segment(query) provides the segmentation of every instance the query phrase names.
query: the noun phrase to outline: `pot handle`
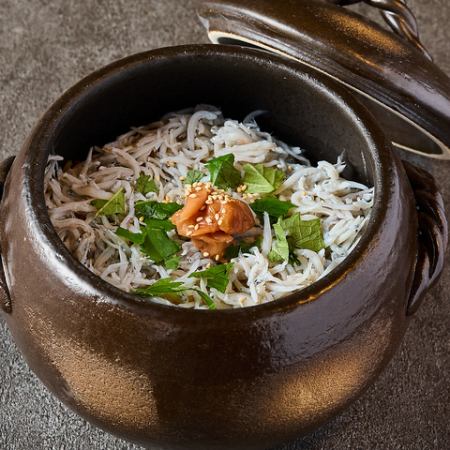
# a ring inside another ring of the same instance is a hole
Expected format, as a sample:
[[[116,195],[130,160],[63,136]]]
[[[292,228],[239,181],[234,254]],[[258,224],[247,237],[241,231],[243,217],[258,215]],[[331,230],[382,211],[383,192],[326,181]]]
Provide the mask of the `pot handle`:
[[[328,0],[329,2],[343,6],[363,2],[380,10],[381,15],[385,21],[394,32],[406,40],[412,45],[421,51],[428,59],[433,60],[430,54],[423,44],[420,39],[417,21],[411,9],[406,4],[405,0]]]
[[[431,174],[424,170],[405,161],[402,161],[412,188],[415,198],[418,217],[418,254],[413,283],[407,307],[407,315],[411,315],[416,312],[421,303],[423,295],[428,288],[432,286],[442,271],[444,264],[444,258],[448,240],[448,226],[442,197]]]
[[[0,306],[5,312],[10,313],[12,309],[11,300],[5,277],[3,266],[0,253]],[[15,157],[13,156],[3,160],[0,164],[0,201],[3,195],[4,185]]]

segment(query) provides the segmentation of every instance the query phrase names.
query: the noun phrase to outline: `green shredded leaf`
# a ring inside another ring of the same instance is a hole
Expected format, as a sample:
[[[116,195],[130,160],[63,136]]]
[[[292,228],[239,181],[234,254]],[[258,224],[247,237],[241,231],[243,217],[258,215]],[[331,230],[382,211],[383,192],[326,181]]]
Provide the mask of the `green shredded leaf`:
[[[187,289],[182,282],[176,282],[169,278],[164,278],[157,281],[150,286],[136,289],[134,293],[141,296],[147,296],[154,297],[163,296],[167,294],[177,294],[186,291]]]
[[[257,239],[252,242],[247,242],[243,241],[236,245],[229,246],[225,251],[224,257],[228,260],[238,257],[240,253],[247,253],[249,252],[251,248],[260,246],[262,239],[260,235]]]
[[[146,228],[149,229],[158,229],[166,231],[170,231],[176,228],[170,220],[152,219],[147,219],[145,220]]]
[[[223,264],[217,265],[203,271],[191,273],[191,277],[192,277],[205,279],[208,287],[210,288],[214,288],[223,293],[225,292],[229,283],[229,276],[233,266],[232,262],[227,264]]]
[[[121,227],[118,227],[115,234],[123,238],[132,242],[132,243],[140,245],[143,244],[145,238],[145,234],[143,233],[134,233]]]
[[[278,199],[274,197],[269,196],[261,199],[256,200],[250,205],[254,212],[260,216],[263,216],[263,212],[267,212],[270,217],[272,221],[276,221],[280,217],[284,218],[295,205],[288,201],[283,201]]]
[[[162,230],[158,229],[152,229],[145,233],[145,238],[144,242],[141,247],[141,251],[148,256],[157,264],[162,262],[172,256],[180,250],[179,244],[172,240],[168,237],[166,232]]]
[[[178,298],[181,293],[188,291],[193,291],[197,293],[211,310],[217,309],[215,303],[211,297],[206,293],[198,289],[188,288],[181,282],[174,281],[170,278],[163,278],[149,286],[137,289],[133,291],[137,295],[145,297],[173,297]]]
[[[91,203],[97,210],[99,210],[105,206],[108,202],[108,200],[96,199],[94,200],[92,200]]]
[[[164,261],[164,265],[166,269],[172,270],[176,270],[179,266],[180,258],[179,256],[172,256]]]
[[[154,180],[149,176],[145,175],[142,172],[136,182],[135,190],[140,193],[144,195],[148,194],[150,192],[158,192],[158,189],[156,184]]]
[[[109,216],[117,214],[125,214],[126,210],[126,206],[124,189],[120,188],[109,200],[94,200],[90,203],[97,208],[96,216],[104,215]]]
[[[214,310],[216,309],[216,305],[212,298],[206,293],[198,289],[192,289],[196,292],[197,292],[202,299],[206,304],[210,310]]]
[[[325,247],[320,219],[319,218],[307,221],[303,221],[299,213],[297,213],[290,217],[281,221],[280,223],[282,228],[286,231],[288,237],[288,241],[291,248],[307,249],[318,252]]]
[[[143,220],[154,219],[163,220],[168,219],[183,206],[176,203],[161,203],[154,201],[148,200],[150,201],[140,201],[136,202],[135,207],[136,216],[145,218]]]
[[[262,164],[253,165],[251,164],[244,164],[244,171],[245,173],[243,182],[247,187],[247,192],[252,193],[270,194],[280,187],[284,180],[285,176],[284,171],[270,167],[266,167]]]
[[[211,160],[205,164],[208,169],[210,173],[210,180],[213,185],[220,188],[234,188],[238,186],[241,182],[241,177],[240,173],[234,166],[234,161],[235,159],[233,154],[228,154]]]
[[[269,256],[269,260],[273,262],[277,262],[288,261],[289,257],[289,247],[285,231],[282,227],[280,223],[276,223],[273,227],[275,235],[275,240],[273,241],[271,253],[270,251]]]
[[[198,170],[189,170],[187,173],[187,175],[184,181],[184,184],[191,185],[196,182],[198,182],[203,179],[205,175],[200,171]]]

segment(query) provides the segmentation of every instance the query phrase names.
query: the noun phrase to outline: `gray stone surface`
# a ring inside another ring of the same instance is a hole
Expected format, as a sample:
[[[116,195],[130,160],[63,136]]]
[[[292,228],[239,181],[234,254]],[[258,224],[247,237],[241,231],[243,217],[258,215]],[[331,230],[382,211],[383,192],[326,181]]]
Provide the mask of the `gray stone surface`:
[[[0,0],[0,114],[1,158],[16,153],[35,122],[48,105],[77,80],[91,71],[122,56],[156,47],[195,42],[206,42],[205,35],[195,18],[194,1],[160,0]],[[449,264],[438,285],[429,293],[423,306],[412,322],[402,346],[393,361],[375,385],[342,415],[313,434],[277,450],[322,449],[431,449],[442,450],[450,448],[450,304],[449,300],[450,270]],[[27,367],[11,339],[4,321],[0,317],[0,450],[82,449],[138,449],[95,428],[68,410],[49,394]],[[409,0],[415,10],[422,28],[423,39],[445,71],[450,74],[450,3],[446,0]],[[445,192],[446,203],[450,205],[449,164],[416,160],[434,173]]]

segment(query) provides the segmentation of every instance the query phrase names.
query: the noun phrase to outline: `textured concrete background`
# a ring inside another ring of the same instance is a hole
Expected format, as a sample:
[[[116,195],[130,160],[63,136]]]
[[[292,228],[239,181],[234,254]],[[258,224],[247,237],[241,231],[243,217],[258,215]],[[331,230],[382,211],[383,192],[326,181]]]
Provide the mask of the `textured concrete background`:
[[[195,1],[159,0],[0,0],[0,114],[1,158],[16,153],[40,114],[67,88],[89,72],[125,55],[162,46],[207,41],[194,15]],[[448,449],[450,444],[450,306],[448,291],[450,284],[450,267],[449,263],[441,281],[427,297],[423,306],[412,322],[400,351],[375,385],[344,414],[311,436],[277,450],[322,449]],[[0,450],[83,449],[138,449],[91,426],[70,412],[48,393],[27,367],[13,343],[4,322],[0,317]],[[450,2],[446,0],[410,0],[410,4],[417,13],[424,41],[443,69],[450,74]],[[434,173],[445,192],[446,203],[450,205],[450,180],[448,176],[449,163],[436,163],[415,159]]]

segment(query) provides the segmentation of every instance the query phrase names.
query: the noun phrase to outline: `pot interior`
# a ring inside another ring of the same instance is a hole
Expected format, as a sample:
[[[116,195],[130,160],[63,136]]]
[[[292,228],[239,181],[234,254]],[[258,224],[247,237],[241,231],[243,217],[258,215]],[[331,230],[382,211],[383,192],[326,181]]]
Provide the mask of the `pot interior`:
[[[91,76],[67,93],[70,105],[61,116],[48,148],[70,160],[83,160],[92,145],[103,145],[133,127],[147,124],[158,119],[166,113],[201,104],[210,104],[221,108],[226,117],[242,120],[247,114],[255,110],[263,110],[268,112],[257,120],[262,129],[289,143],[306,149],[306,156],[313,161],[324,159],[334,163],[341,153],[349,164],[345,175],[370,185],[374,185],[374,145],[363,124],[341,98],[327,89],[312,73],[301,71],[292,64],[265,52],[234,47],[212,46],[191,46],[189,50],[165,49],[135,56],[114,64]]]

